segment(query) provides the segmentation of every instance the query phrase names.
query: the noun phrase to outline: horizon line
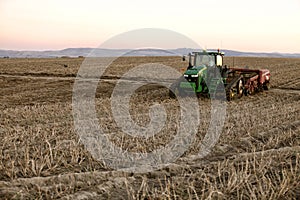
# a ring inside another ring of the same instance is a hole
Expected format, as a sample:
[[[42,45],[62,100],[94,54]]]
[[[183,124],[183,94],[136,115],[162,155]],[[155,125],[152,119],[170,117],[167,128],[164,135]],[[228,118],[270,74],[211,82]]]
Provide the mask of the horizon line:
[[[14,51],[23,52],[27,51],[32,52],[36,52],[55,51],[61,51],[69,49],[95,49],[114,50],[135,50],[135,48],[107,48],[89,47],[65,47],[67,48],[57,49],[43,49],[39,50],[33,49],[32,50],[28,49],[10,49],[0,48],[0,51]],[[206,50],[217,50],[219,49],[221,51],[231,51],[245,53],[251,53],[260,54],[258,53],[265,54],[263,53],[272,54],[300,54],[299,52],[277,52],[275,51],[271,52],[265,51],[264,52],[260,51],[250,51],[252,50],[247,51],[231,49],[210,48],[209,48]],[[136,50],[139,49],[164,49],[169,50],[188,49],[196,49],[194,48],[183,47],[173,48],[160,48],[150,47],[146,47],[144,48],[136,48]],[[202,50],[204,49],[200,49],[198,50]]]

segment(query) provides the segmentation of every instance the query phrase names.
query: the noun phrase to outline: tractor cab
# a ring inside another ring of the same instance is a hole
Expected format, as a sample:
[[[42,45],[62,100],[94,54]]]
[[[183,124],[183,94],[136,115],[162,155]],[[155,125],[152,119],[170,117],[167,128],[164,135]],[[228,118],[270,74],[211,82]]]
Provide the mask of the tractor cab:
[[[223,59],[224,53],[219,51],[213,52],[209,52],[205,51],[201,52],[193,52],[188,54],[188,60],[189,62],[188,69],[195,67],[202,66],[208,67],[212,67],[216,66],[219,67],[223,66]],[[183,57],[184,62],[185,61],[185,57]]]

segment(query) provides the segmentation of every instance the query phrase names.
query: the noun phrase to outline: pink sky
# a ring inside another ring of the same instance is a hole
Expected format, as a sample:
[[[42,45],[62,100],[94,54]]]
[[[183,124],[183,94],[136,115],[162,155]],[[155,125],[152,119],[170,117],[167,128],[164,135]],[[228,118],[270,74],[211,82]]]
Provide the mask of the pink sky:
[[[231,0],[223,1],[207,1],[191,0],[187,2],[179,1],[161,1],[157,0],[147,1],[130,0],[131,2],[118,0],[104,1],[94,0],[84,1],[64,0],[66,1],[50,0],[0,0],[0,49],[27,50],[61,49],[71,47],[96,47],[110,38],[121,33],[135,29],[146,28],[159,28],[168,29],[183,34],[195,41],[201,46],[209,48],[220,48],[244,51],[263,52],[277,52],[300,53],[300,28],[299,24],[300,16],[300,5],[299,0],[273,1],[269,0],[263,1],[259,0],[245,1]],[[168,45],[164,48],[177,47],[175,42]],[[120,44],[120,48],[129,48]]]

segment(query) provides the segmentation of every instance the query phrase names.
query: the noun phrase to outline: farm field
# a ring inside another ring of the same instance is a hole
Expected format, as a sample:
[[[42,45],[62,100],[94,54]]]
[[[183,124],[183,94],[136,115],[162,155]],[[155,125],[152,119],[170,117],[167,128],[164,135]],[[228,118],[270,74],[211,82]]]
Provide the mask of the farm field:
[[[282,58],[226,57],[224,63],[230,66],[256,68],[268,68],[271,72],[271,90],[244,97],[227,103],[226,117],[220,138],[210,154],[206,158],[188,159],[199,151],[200,146],[209,126],[211,110],[211,100],[203,97],[198,99],[201,124],[194,140],[189,148],[180,159],[162,169],[145,173],[132,173],[113,170],[100,160],[96,160],[84,147],[75,131],[72,110],[72,98],[73,86],[77,72],[85,58],[19,59],[0,59],[0,198],[5,199],[170,199],[300,199],[300,59]],[[165,127],[156,135],[146,140],[126,136],[114,121],[111,110],[111,95],[117,80],[124,73],[136,66],[146,63],[160,63],[179,70],[187,65],[178,57],[124,57],[114,61],[104,75],[98,86],[95,96],[97,115],[100,124],[113,142],[124,149],[134,152],[149,152],[168,143],[176,133],[176,123],[180,116],[178,100],[169,98],[167,89],[156,85],[147,85],[137,90],[130,100],[131,118],[143,127],[150,122],[149,111],[150,106],[156,103],[163,105],[168,115]]]

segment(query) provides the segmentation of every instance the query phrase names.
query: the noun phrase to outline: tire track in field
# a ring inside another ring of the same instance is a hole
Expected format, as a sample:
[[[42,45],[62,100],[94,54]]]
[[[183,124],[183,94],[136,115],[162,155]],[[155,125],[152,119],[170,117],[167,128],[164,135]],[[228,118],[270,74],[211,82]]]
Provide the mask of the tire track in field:
[[[0,77],[5,78],[9,78],[26,79],[34,79],[51,80],[74,80],[75,78],[76,77],[68,76],[50,76],[34,75],[24,75],[14,74],[10,74],[2,73],[1,75],[0,73]]]
[[[300,90],[300,78],[298,77],[287,81],[287,82],[280,84],[282,85],[277,86],[277,88],[281,89],[285,89],[290,90],[288,89],[296,90]]]
[[[21,178],[15,179],[11,181],[0,181],[0,194],[12,197],[16,197],[21,194],[25,197],[30,197],[37,187],[40,193],[47,194],[47,196],[58,197],[64,199],[80,199],[105,197],[116,189],[124,188],[125,185],[138,181],[139,177],[138,174],[134,175],[134,174],[118,171],[92,171],[94,172],[72,173],[43,177]],[[225,159],[231,162],[246,162],[253,157],[257,160],[282,154],[283,155],[293,155],[300,152],[300,146],[295,146],[293,147],[284,147],[276,149],[269,149],[260,151],[235,154],[230,154],[203,159],[192,158],[192,159],[187,158],[178,163],[171,164],[163,170],[154,171],[148,174],[152,179],[156,177],[163,177],[169,174],[177,174],[176,179],[187,177],[188,179],[189,174],[178,174],[178,172],[188,171],[192,171],[196,172],[206,167],[211,167],[212,168]],[[55,194],[58,188],[64,188],[65,193]],[[88,180],[88,185],[85,181]]]
[[[298,76],[297,78],[290,80],[285,83],[281,86],[278,87],[287,87],[292,86],[298,84],[300,84],[300,79]]]
[[[293,94],[300,95],[300,89],[288,88],[281,87],[279,88],[273,88],[268,91],[275,93],[280,93]]]
[[[50,80],[73,80],[91,82],[98,82],[102,81],[107,82],[116,82],[121,79],[123,80],[121,81],[126,81],[134,83],[149,83],[149,80],[143,78],[137,77],[133,77],[127,78],[116,76],[102,76],[101,78],[91,77],[86,78],[71,76],[60,76],[62,75],[57,76],[53,76],[31,75],[24,75],[6,74],[0,74],[0,79],[1,77],[6,78],[27,79],[31,79]],[[172,83],[177,79],[164,79],[164,81],[162,81],[159,79],[155,80],[162,83]]]
[[[66,76],[43,76],[39,75],[35,76],[31,75],[22,75],[4,74],[0,74],[0,77],[6,78],[10,78],[29,79],[33,79],[52,80],[74,80],[91,81],[91,82],[95,81],[114,82],[118,81],[120,77],[114,76],[104,76],[103,75],[101,79],[93,78],[94,77],[88,78],[82,78]],[[291,80],[287,83],[279,87],[269,89],[270,92],[280,93],[284,93],[295,94],[300,95],[300,89],[292,88],[287,87],[291,85],[294,85],[300,82],[299,78],[296,79],[292,80]],[[122,79],[122,81],[135,82],[148,82],[144,80],[136,77],[135,77],[131,79]],[[170,82],[175,80],[167,80],[168,83],[172,83]]]

